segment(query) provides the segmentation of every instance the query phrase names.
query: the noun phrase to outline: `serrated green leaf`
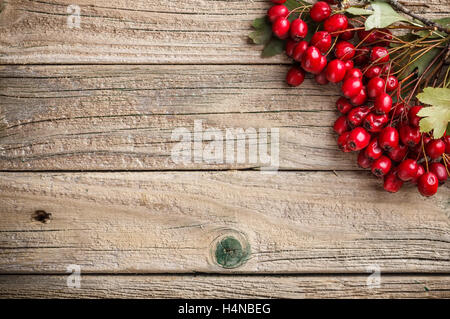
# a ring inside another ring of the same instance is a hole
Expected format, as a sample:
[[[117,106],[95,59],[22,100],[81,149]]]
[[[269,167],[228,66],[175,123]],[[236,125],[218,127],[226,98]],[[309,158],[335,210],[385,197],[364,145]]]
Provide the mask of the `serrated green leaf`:
[[[446,107],[450,109],[450,89],[448,88],[436,88],[428,87],[424,89],[422,93],[418,94],[417,97],[422,103],[434,106],[442,106]],[[419,112],[425,112],[425,109],[424,109]],[[423,116],[428,116],[424,114]]]
[[[421,56],[416,60],[407,66],[404,71],[400,74],[399,78],[402,79],[409,75],[417,68],[417,75],[419,76],[423,74],[423,73],[430,64],[433,59],[440,53],[440,49],[434,48],[429,51]],[[416,56],[412,56],[411,59],[413,60],[418,57]]]
[[[433,88],[429,87],[424,89],[424,92],[417,95],[417,98],[423,103],[432,106],[423,108],[416,114],[420,117],[424,117],[420,121],[420,126],[421,132],[428,132],[433,131],[433,137],[436,139],[441,138],[444,134],[449,125],[450,119],[450,89],[446,88]]]
[[[283,52],[285,44],[285,42],[284,41],[277,38],[272,38],[267,44],[264,48],[262,53],[262,57],[266,58],[267,57],[271,57],[279,54]]]
[[[258,44],[266,44],[271,39],[272,35],[272,30],[271,25],[267,20],[266,18],[258,18],[253,21],[253,26],[256,30],[249,34],[249,38],[252,39],[253,43]]]
[[[371,4],[373,9],[374,13],[368,17],[365,23],[365,28],[367,31],[376,28],[384,28],[394,23],[402,21],[410,21],[395,11],[388,3],[380,1],[376,1]]]
[[[440,38],[438,37],[445,38],[446,36],[445,32],[430,30],[422,30],[420,31],[413,31],[412,33],[420,37],[422,37],[429,36],[427,37],[431,39],[434,38]],[[450,27],[450,17],[445,17],[447,18],[436,19],[431,20],[433,21],[444,27]]]
[[[375,12],[374,11],[362,8],[354,7],[350,7],[344,11],[346,12],[356,16],[365,15],[371,15]]]

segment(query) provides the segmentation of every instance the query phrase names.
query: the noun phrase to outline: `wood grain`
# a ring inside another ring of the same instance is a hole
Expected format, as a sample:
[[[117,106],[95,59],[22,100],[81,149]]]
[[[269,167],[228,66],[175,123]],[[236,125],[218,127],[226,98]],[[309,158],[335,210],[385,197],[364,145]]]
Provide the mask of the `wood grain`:
[[[282,172],[272,175],[249,172],[224,172],[78,173],[2,173],[0,181],[0,273],[65,273],[68,264],[79,264],[84,273],[188,273],[196,272],[257,273],[365,273],[368,266],[377,265],[383,273],[417,272],[450,273],[450,255],[449,188],[445,185],[433,199],[424,199],[412,187],[395,194],[388,194],[381,189],[380,181],[363,172],[340,172],[336,175],[330,172]],[[217,239],[232,235],[250,246],[250,252],[242,266],[232,269],[225,269],[216,264],[215,253]],[[51,220],[47,223],[38,222],[31,217],[37,209],[51,213]]]
[[[265,166],[262,162],[252,163],[247,159],[244,163],[215,163],[201,162],[177,163],[171,158],[171,152],[179,139],[172,140],[172,132],[181,126],[193,133],[195,120],[202,120],[204,129],[216,127],[225,135],[225,129],[280,128],[279,147],[280,169],[332,170],[358,169],[354,155],[344,154],[338,150],[332,126],[337,116],[335,102],[338,97],[338,88],[332,86],[322,87],[309,80],[305,81],[301,89],[287,87],[284,81],[288,66],[234,66],[6,66],[0,67],[0,108],[4,114],[3,124],[6,128],[0,136],[0,170],[155,170],[178,169],[222,169],[249,168]],[[193,153],[206,146],[207,142],[200,146],[192,145]],[[257,141],[254,136],[247,139],[253,146]],[[240,139],[235,135],[233,142]]]
[[[367,284],[367,276],[249,276],[164,276],[154,275],[126,276],[90,275],[81,277],[81,287],[77,289],[67,287],[67,276],[30,276],[4,275],[0,276],[0,298],[189,298],[337,298],[450,298],[450,276],[394,276],[381,274],[380,286],[369,288]]]
[[[69,28],[67,24],[67,7],[74,2],[70,0],[19,0],[11,1],[1,0],[3,10],[0,13],[0,63],[24,64],[85,63],[166,63],[175,64],[224,63],[231,64],[254,63],[258,64],[288,62],[282,55],[271,59],[261,59],[259,48],[249,44],[248,37],[253,19],[264,15],[271,4],[266,0],[242,1],[186,0],[161,1],[145,0],[136,1],[122,0],[113,1],[105,0],[78,0],[76,4],[81,8],[81,21],[80,28]],[[441,17],[449,14],[450,0],[432,0],[425,3],[421,1],[419,9],[414,3],[409,7],[429,17]]]

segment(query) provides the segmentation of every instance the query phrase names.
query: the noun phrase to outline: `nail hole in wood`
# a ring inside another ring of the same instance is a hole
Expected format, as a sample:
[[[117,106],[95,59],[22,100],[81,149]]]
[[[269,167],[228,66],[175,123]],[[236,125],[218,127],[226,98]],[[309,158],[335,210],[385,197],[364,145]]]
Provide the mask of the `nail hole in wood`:
[[[43,210],[36,210],[32,215],[32,219],[39,222],[44,223],[44,224],[49,222],[51,219],[52,214],[47,212]]]

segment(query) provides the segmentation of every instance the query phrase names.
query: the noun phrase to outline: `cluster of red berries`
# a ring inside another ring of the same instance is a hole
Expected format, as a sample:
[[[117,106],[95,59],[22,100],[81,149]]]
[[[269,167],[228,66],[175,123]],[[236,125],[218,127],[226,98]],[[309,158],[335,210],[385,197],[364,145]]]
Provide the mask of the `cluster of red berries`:
[[[287,0],[271,0],[275,5],[268,10],[268,17],[272,24],[272,31],[278,38],[286,40],[286,54],[294,60],[295,64],[288,72],[286,79],[290,86],[300,86],[304,80],[306,71],[313,74],[317,84],[341,83],[342,96],[336,102],[337,108],[341,115],[334,124],[334,129],[339,136],[338,145],[344,152],[359,151],[358,164],[363,168],[370,168],[374,175],[384,179],[384,189],[390,192],[397,192],[406,181],[417,184],[420,193],[425,196],[432,196],[437,192],[438,186],[448,179],[446,158],[450,152],[450,136],[446,136],[441,139],[432,139],[429,135],[420,133],[418,112],[422,106],[410,106],[402,101],[394,103],[392,97],[397,92],[399,97],[400,83],[396,76],[392,75],[389,52],[387,48],[393,34],[387,29],[366,31],[362,28],[355,28],[345,15],[339,13],[333,14],[330,6],[334,1],[319,1],[312,6],[309,12],[310,18],[323,26],[312,35],[310,42],[304,40],[308,32],[308,24],[300,17],[290,22],[290,11],[283,4]],[[360,40],[356,46],[350,42],[356,37]]]

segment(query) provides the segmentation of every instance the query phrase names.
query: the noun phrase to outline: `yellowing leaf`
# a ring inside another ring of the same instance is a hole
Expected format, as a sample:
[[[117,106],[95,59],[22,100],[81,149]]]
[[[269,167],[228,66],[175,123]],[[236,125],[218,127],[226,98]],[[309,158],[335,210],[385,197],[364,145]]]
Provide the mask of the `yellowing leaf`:
[[[421,132],[429,132],[433,131],[433,137],[436,139],[441,138],[444,134],[450,121],[450,89],[446,88],[429,88],[424,88],[424,92],[417,95],[417,97],[421,102],[432,106],[423,108],[416,114],[420,117],[423,117],[420,122],[420,126]]]

